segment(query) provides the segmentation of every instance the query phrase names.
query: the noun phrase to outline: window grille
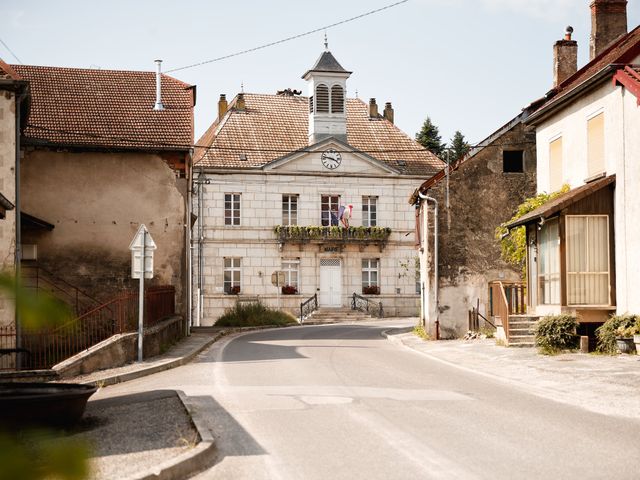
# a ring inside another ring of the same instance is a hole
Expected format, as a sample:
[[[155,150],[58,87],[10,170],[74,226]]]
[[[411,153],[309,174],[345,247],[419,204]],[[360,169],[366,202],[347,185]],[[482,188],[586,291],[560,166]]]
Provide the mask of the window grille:
[[[338,266],[338,268],[341,264],[340,259],[336,258],[322,258],[324,259],[320,259],[320,266]]]

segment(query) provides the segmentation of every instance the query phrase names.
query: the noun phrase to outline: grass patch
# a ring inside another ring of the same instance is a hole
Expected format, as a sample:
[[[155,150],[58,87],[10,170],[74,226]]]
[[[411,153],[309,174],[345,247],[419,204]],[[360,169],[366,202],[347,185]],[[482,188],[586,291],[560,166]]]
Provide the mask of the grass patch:
[[[236,304],[233,308],[227,309],[223,315],[216,321],[215,325],[222,327],[244,327],[267,326],[284,326],[298,323],[291,314],[281,311],[269,308],[258,302],[248,303]]]
[[[425,331],[424,327],[420,325],[416,325],[413,330],[413,334],[417,336],[426,341],[426,340],[430,340],[431,338],[427,332]]]

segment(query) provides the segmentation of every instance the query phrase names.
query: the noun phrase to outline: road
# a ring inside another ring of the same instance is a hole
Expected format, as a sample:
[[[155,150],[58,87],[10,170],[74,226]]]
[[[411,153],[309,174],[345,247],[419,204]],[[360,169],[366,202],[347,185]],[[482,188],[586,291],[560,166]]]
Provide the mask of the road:
[[[590,413],[582,409],[540,398],[516,387],[437,362],[414,351],[389,342],[381,334],[390,324],[381,323],[288,328],[249,333],[216,344],[190,365],[105,389],[99,394],[111,396],[141,391],[171,388],[180,389],[196,400],[198,410],[207,415],[210,428],[215,432],[219,453],[216,465],[196,479],[580,479],[640,478],[640,422]]]

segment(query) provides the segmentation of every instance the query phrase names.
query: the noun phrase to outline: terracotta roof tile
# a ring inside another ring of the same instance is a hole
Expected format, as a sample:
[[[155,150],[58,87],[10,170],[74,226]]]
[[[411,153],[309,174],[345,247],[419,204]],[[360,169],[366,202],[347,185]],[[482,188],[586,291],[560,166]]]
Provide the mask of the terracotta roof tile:
[[[165,107],[164,111],[154,111],[155,95],[155,73],[149,72],[86,69],[17,65],[12,65],[13,69],[29,83],[32,99],[29,121],[24,132],[26,144],[36,144],[144,150],[187,150],[193,142],[193,93],[189,85],[166,75],[162,75],[162,100]]]
[[[215,121],[196,144],[210,148],[196,149],[196,162],[198,166],[223,168],[259,168],[272,161],[308,146],[308,98],[276,95],[244,94],[246,111],[239,111],[234,108],[236,99],[231,103],[229,111],[219,124]],[[367,104],[358,99],[347,99],[347,141],[349,145],[405,174],[431,176],[444,166],[443,162],[385,119],[369,119]],[[240,161],[240,154],[245,154],[247,159]],[[403,165],[399,167],[398,160],[403,160]]]
[[[0,59],[0,78],[10,80],[21,80],[21,78],[13,68],[9,65]]]

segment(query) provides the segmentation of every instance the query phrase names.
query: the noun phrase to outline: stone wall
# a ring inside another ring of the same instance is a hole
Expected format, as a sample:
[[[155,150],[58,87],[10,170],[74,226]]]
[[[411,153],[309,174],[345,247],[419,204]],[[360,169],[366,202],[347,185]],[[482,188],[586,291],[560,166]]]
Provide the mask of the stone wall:
[[[154,278],[147,283],[153,285],[169,284],[176,287],[177,312],[183,311],[183,288],[185,280],[185,217],[187,180],[178,178],[164,160],[159,155],[131,153],[72,152],[28,149],[22,161],[22,177],[23,211],[55,225],[52,231],[23,228],[23,244],[37,244],[39,265],[64,280],[101,300],[107,299],[123,288],[137,288],[137,281],[132,281],[129,245],[141,223],[146,225],[157,246],[154,257]]]
[[[488,285],[492,280],[521,281],[521,272],[501,259],[499,242],[495,237],[495,228],[512,217],[518,205],[526,198],[536,194],[536,164],[535,133],[529,132],[519,123],[452,172],[449,182],[449,209],[446,208],[446,183],[444,179],[430,190],[430,195],[435,197],[440,204],[439,227],[440,324],[442,337],[447,338],[461,336],[468,328],[468,311],[480,301],[480,312],[486,316],[488,309]],[[524,173],[503,173],[503,154],[504,150],[523,150]]]

